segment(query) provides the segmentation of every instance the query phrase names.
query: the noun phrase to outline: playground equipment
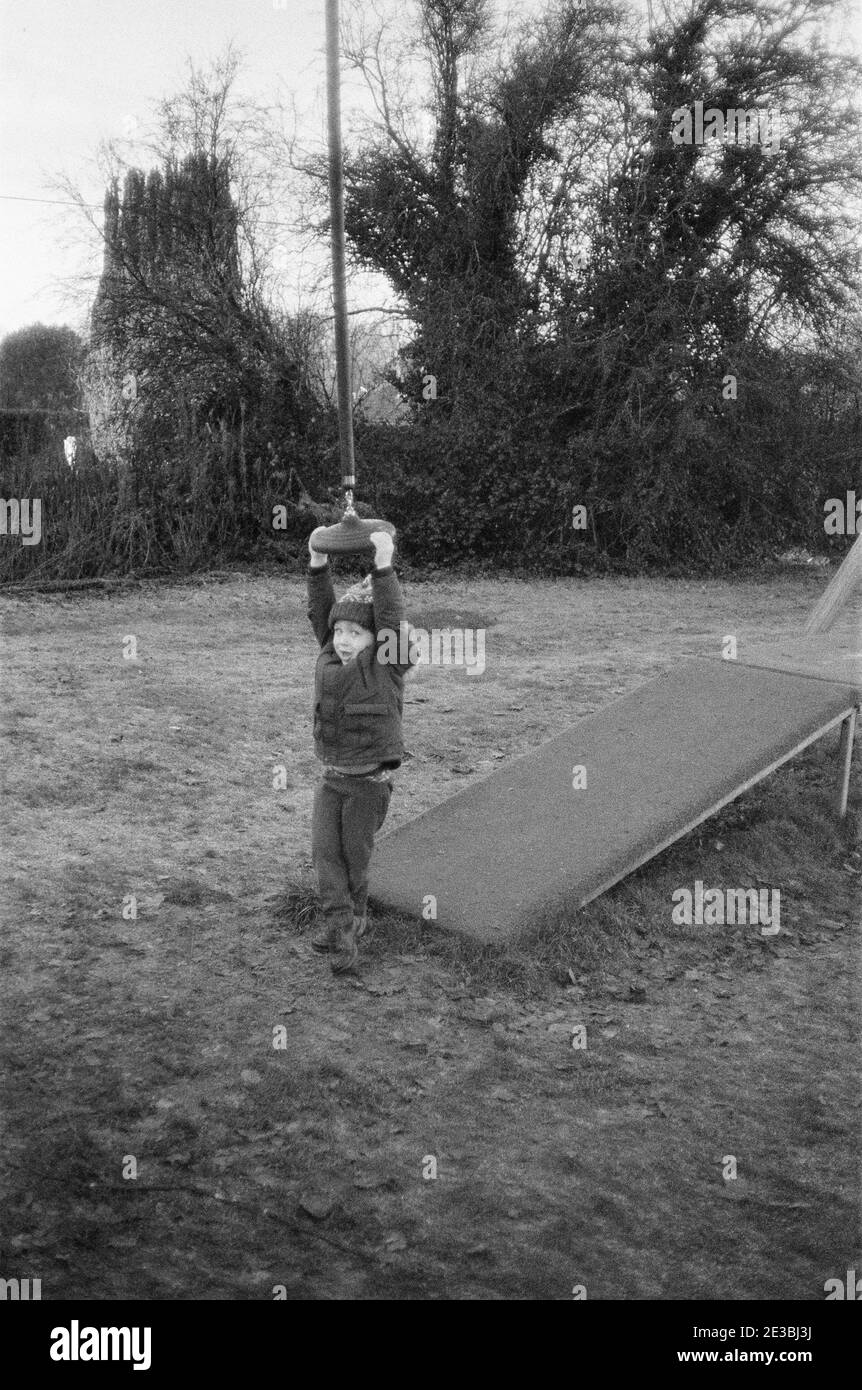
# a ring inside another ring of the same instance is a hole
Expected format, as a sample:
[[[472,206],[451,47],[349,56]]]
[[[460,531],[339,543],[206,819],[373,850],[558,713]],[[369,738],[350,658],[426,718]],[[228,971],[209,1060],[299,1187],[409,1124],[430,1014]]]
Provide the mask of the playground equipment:
[[[345,240],[339,64],[339,0],[326,0],[328,152],[332,274],[336,359],[337,402],[339,425],[339,445],[345,503],[344,515],[336,525],[316,528],[311,537],[312,548],[322,553],[343,554],[374,552],[369,536],[376,531],[386,531],[395,538],[395,527],[385,520],[360,518],[354,508],[355,469],[352,412],[351,374],[346,291]]]
[[[571,913],[610,888],[828,732],[842,726],[837,813],[846,813],[856,714],[862,700],[862,676],[857,653],[826,650],[816,636],[757,648],[736,660],[697,655],[610,705],[378,841],[372,875],[373,900],[416,918],[425,914],[433,898],[436,924],[492,942],[509,938],[550,910]],[[827,614],[831,623],[862,576],[858,540],[811,616]],[[851,640],[862,647],[859,623]]]
[[[862,582],[862,533],[860,533],[832,580],[811,613],[804,629],[804,636],[810,636],[828,631],[853,592]]]

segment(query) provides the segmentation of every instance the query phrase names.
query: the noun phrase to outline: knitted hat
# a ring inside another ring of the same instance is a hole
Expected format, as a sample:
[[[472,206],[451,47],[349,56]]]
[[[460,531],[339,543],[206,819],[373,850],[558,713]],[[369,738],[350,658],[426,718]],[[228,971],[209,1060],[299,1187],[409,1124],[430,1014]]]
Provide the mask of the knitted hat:
[[[375,624],[371,575],[369,574],[362,581],[351,586],[330,610],[329,619],[330,630],[339,621],[347,621],[355,623],[375,633]]]

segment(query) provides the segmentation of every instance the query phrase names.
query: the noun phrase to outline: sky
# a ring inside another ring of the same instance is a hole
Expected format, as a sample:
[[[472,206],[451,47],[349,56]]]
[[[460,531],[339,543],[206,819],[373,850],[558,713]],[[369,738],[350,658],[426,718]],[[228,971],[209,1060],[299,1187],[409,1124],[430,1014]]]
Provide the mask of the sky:
[[[101,206],[105,186],[94,161],[100,141],[125,138],[150,117],[154,101],[179,91],[186,82],[188,55],[200,66],[219,56],[233,39],[245,57],[243,87],[270,100],[287,89],[310,111],[324,87],[324,0],[260,0],[45,0],[0,0],[0,227],[0,335],[34,321],[77,323],[62,282],[98,259],[98,245],[73,206],[23,201],[28,198],[61,199],[57,176],[69,175],[86,198]],[[89,258],[81,245],[81,237],[89,238]]]
[[[56,185],[61,174],[71,178],[87,200],[101,206],[105,185],[94,160],[100,143],[109,139],[125,139],[150,118],[154,102],[183,89],[189,55],[199,67],[220,55],[232,39],[245,58],[240,87],[267,100],[295,97],[300,117],[300,134],[312,141],[321,132],[324,107],[324,0],[0,0],[0,336],[36,321],[84,327],[87,302],[80,289],[81,271],[98,271],[101,255],[97,239],[74,207],[51,201],[64,197]],[[309,264],[285,249],[283,297],[288,304],[300,302]],[[837,26],[835,35],[859,51],[862,46],[862,0],[849,0],[848,17]],[[381,288],[367,280],[352,288],[368,303],[379,303]],[[517,12],[541,9],[541,0],[516,0]],[[356,87],[345,87],[345,130]]]

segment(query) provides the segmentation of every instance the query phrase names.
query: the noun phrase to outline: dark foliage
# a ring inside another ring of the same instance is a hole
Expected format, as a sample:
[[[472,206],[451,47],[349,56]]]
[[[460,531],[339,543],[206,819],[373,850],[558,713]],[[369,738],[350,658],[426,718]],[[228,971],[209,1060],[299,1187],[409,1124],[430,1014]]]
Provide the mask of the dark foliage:
[[[37,411],[56,410],[75,410],[80,404],[79,372],[84,354],[84,345],[78,335],[69,327],[37,323],[7,335],[0,344],[0,409]]]

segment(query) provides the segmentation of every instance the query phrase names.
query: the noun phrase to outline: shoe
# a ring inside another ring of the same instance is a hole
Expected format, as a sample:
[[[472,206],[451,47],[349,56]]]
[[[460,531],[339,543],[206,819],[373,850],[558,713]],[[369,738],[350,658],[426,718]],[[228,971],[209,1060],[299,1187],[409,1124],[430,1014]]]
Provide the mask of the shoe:
[[[318,931],[315,935],[311,937],[310,944],[315,951],[324,954],[328,954],[330,950],[334,937],[334,932],[329,926]]]
[[[358,955],[355,928],[352,924],[349,928],[341,928],[336,931],[330,957],[330,965],[333,973],[342,973],[350,969],[354,964]]]
[[[357,941],[365,934],[367,927],[367,915],[360,916],[353,915],[353,926]]]

